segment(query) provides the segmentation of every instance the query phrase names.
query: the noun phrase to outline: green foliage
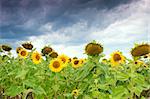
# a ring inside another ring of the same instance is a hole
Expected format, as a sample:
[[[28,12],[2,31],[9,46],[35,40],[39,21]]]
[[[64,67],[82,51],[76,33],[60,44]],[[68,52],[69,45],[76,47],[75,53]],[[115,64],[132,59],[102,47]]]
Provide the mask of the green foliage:
[[[150,65],[146,68],[143,66],[137,68],[134,63],[130,60],[125,64],[120,65],[116,68],[111,67],[110,63],[102,64],[104,63],[99,62],[99,60],[104,56],[89,56],[87,60],[83,66],[79,68],[75,69],[71,66],[71,63],[68,63],[67,67],[64,68],[61,72],[57,73],[52,72],[48,67],[50,59],[43,60],[40,64],[34,64],[30,58],[24,59],[20,59],[19,57],[15,58],[9,56],[5,56],[5,57],[1,55],[0,58],[0,88],[2,88],[5,90],[4,95],[11,96],[21,95],[19,94],[23,93],[24,96],[28,90],[31,89],[36,99],[43,99],[46,97],[49,99],[55,98],[60,99],[72,99],[76,97],[72,95],[72,90],[78,89],[79,93],[77,97],[79,99],[92,99],[96,98],[101,99],[129,99],[127,98],[133,99],[134,96],[141,97],[141,99],[143,99],[146,97],[140,95],[143,90],[147,90],[150,89]],[[150,60],[146,60],[147,64],[149,64]]]

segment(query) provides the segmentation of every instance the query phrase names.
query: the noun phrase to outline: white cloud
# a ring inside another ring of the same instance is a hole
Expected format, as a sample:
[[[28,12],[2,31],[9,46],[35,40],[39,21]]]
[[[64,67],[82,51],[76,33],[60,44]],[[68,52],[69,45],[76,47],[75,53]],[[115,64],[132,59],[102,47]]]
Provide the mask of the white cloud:
[[[70,45],[68,46],[67,42],[73,43],[71,42],[73,38],[78,38],[82,36],[84,34],[78,35],[76,34],[80,33],[83,29],[84,30],[87,24],[82,22],[78,22],[78,23],[71,26],[72,27],[62,28],[57,31],[52,31],[51,28],[52,27],[50,23],[47,24],[41,27],[40,30],[44,32],[44,35],[36,36],[31,36],[27,39],[29,39],[29,41],[31,41],[35,48],[37,48],[38,51],[40,51],[44,46],[49,44],[50,46],[60,54],[62,53],[66,54],[71,57],[72,57],[76,56],[81,58],[82,57],[86,57],[86,55],[83,55],[84,51],[84,45],[86,44]],[[72,34],[67,34],[68,32]]]
[[[60,45],[52,45],[53,48],[60,54],[65,54],[69,56],[70,57],[80,57],[78,58],[86,57],[86,55],[84,53],[84,48],[85,44],[83,44],[75,46],[69,46],[58,44]]]
[[[51,32],[52,30],[52,23],[48,22],[48,23],[40,27],[39,31],[44,32]]]
[[[42,33],[44,35],[37,36],[33,36],[29,37],[29,41],[32,41],[36,48],[40,49],[41,48],[47,44],[52,44],[52,45],[56,51],[60,53],[64,53],[72,57],[75,56],[80,57],[84,57],[83,53],[85,44],[71,45],[68,46],[68,43],[75,41],[79,41],[85,40],[86,42],[94,39],[100,42],[104,45],[105,50],[104,51],[107,55],[111,53],[113,51],[117,49],[123,51],[125,55],[130,56],[128,52],[129,52],[134,43],[137,42],[148,41],[149,36],[148,35],[150,27],[149,22],[150,24],[150,18],[149,20],[150,14],[150,6],[149,8],[150,1],[148,0],[141,0],[137,2],[132,2],[131,4],[119,5],[121,6],[115,8],[108,11],[108,10],[99,11],[96,9],[87,9],[81,12],[76,15],[71,15],[72,18],[79,18],[81,17],[80,21],[76,22],[77,23],[70,26],[61,28],[59,30],[53,31],[52,26],[53,28],[53,23],[48,23],[43,26],[39,29]],[[84,19],[84,16],[90,19],[88,20]],[[94,13],[90,14],[89,13],[90,11]]]
[[[88,39],[96,39],[103,43],[105,46],[106,44],[106,49],[108,48],[112,49],[110,50],[104,51],[109,54],[111,50],[112,51],[118,49],[123,51],[127,56],[130,56],[129,53],[130,50],[129,47],[131,48],[135,42],[141,42],[146,41],[147,43],[148,39],[150,39],[148,35],[150,31],[147,29],[149,28],[148,23],[150,23],[150,18],[149,20],[150,14],[146,12],[150,11],[150,7],[148,7],[147,3],[150,3],[148,0],[142,0],[136,3],[131,3],[125,10],[124,7],[126,6],[121,6],[112,10],[110,11],[112,12],[108,12],[108,15],[111,15],[113,18],[114,12],[116,15],[116,9],[119,16],[120,14],[125,15],[127,15],[127,13],[131,13],[130,14],[127,18],[119,20],[117,20],[111,24],[106,28],[102,30],[97,30],[89,35]],[[124,11],[122,12],[120,12],[120,11]],[[106,15],[107,17],[107,14]],[[122,46],[123,45],[125,46]]]

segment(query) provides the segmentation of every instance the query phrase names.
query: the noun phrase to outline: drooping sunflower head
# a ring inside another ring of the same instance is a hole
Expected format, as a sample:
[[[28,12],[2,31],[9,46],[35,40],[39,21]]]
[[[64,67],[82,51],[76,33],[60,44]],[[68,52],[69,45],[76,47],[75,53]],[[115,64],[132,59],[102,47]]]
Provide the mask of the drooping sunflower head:
[[[125,62],[125,57],[120,53],[122,52],[117,51],[113,53],[112,53],[110,61],[113,67],[114,66],[121,64]]]
[[[21,47],[17,47],[16,50],[16,51],[18,54],[20,50],[24,48]]]
[[[102,45],[94,42],[87,44],[85,48],[85,52],[86,54],[91,56],[96,55],[98,55],[103,52],[103,48]]]
[[[60,59],[63,63],[65,67],[69,62],[69,57],[63,54],[59,56],[58,55],[58,59]]]
[[[19,52],[20,53],[18,53],[21,58],[27,58],[28,54],[27,50],[26,50],[22,48]]]
[[[27,42],[25,43],[22,44],[22,45],[25,49],[30,50],[32,50],[33,46],[31,43]]]
[[[78,97],[79,95],[79,91],[80,90],[77,89],[73,90],[71,94],[75,97]]]
[[[1,47],[4,51],[8,51],[9,52],[12,48],[10,46],[6,45],[2,45]]]
[[[58,53],[53,51],[54,52],[52,52],[48,55],[53,58],[57,58],[58,57]]]
[[[41,63],[42,58],[41,54],[36,51],[34,52],[33,52],[31,57],[34,64],[38,64]]]
[[[63,62],[59,59],[56,58],[56,59],[51,60],[49,66],[50,70],[53,72],[60,72],[63,68]]]
[[[43,51],[41,51],[44,56],[49,54],[54,50],[50,47],[48,46],[46,46],[41,50]]]
[[[73,68],[77,68],[83,65],[82,64],[81,62],[83,62],[78,59],[74,59],[71,61],[72,65]]]
[[[150,53],[150,45],[148,44],[139,44],[135,45],[135,46],[131,51],[131,55],[134,57],[138,57],[143,56]]]

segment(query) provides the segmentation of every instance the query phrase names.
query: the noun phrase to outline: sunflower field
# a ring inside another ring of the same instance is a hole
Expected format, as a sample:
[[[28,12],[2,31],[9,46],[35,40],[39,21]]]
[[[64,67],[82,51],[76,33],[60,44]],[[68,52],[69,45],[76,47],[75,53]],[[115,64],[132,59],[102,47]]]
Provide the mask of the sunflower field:
[[[122,52],[118,51],[114,51],[110,56],[111,57],[107,59],[103,53],[104,49],[103,46],[95,41],[88,43],[85,47],[85,54],[87,54],[87,58],[70,57],[65,54],[59,54],[50,46],[46,46],[40,50],[42,52],[38,52],[31,43],[27,42],[22,44],[16,49],[17,57],[14,57],[10,51],[13,49],[9,46],[4,44],[0,45],[0,99],[149,99],[150,97],[150,44],[147,43],[137,44],[131,49],[130,54],[132,55],[132,59],[125,57]]]

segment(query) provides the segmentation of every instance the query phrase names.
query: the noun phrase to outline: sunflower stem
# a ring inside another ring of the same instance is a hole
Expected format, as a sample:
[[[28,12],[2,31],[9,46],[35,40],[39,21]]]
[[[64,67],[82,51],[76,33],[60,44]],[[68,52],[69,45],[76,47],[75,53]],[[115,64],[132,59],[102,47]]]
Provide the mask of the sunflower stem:
[[[54,83],[56,86],[57,82],[57,73],[55,73],[55,81]],[[54,95],[55,99],[57,99],[57,91],[55,91]]]

